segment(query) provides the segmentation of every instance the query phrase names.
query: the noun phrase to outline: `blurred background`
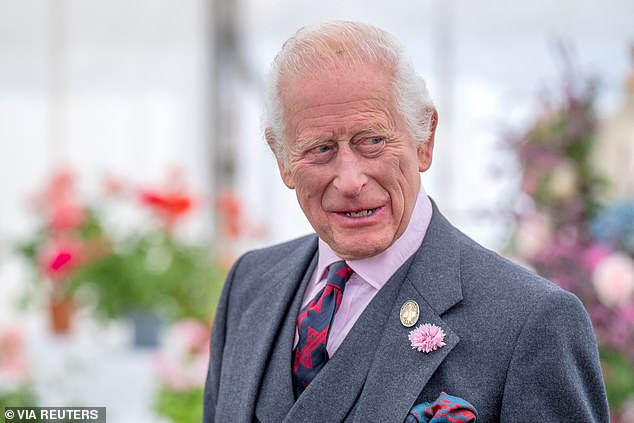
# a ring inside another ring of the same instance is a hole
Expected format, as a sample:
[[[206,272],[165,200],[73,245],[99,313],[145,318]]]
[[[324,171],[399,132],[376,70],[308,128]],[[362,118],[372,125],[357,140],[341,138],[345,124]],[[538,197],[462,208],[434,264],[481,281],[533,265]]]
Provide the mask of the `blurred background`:
[[[301,26],[330,19],[360,20],[380,26],[400,39],[427,82],[440,114],[434,165],[422,178],[426,189],[453,223],[479,242],[539,272],[580,297],[590,313],[599,342],[614,422],[634,422],[634,3],[630,0],[499,1],[422,0],[345,2],[193,0],[0,0],[0,317],[0,404],[107,406],[110,422],[199,422],[210,323],[226,270],[242,252],[311,232],[292,192],[283,186],[262,135],[260,116],[265,75],[280,45]]]

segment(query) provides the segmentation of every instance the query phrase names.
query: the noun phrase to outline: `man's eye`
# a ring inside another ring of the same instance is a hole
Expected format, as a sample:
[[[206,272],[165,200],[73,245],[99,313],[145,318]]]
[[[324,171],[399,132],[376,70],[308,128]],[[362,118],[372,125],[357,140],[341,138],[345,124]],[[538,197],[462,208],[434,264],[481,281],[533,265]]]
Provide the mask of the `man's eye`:
[[[324,154],[332,151],[333,150],[333,146],[329,144],[324,144],[322,145],[316,146],[309,150],[309,154]]]
[[[307,151],[306,158],[314,162],[319,163],[323,163],[328,161],[332,157],[336,150],[336,145],[328,143],[329,144],[322,144],[314,147]]]
[[[378,155],[383,149],[385,147],[386,141],[385,137],[381,136],[373,136],[362,139],[356,145],[357,150],[367,157],[372,157]]]

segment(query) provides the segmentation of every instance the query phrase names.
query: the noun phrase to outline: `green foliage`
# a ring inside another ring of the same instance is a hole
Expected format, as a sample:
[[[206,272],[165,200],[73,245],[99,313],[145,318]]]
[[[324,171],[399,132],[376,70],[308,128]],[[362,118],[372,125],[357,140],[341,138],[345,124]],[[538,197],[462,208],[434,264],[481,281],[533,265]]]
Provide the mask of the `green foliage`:
[[[17,389],[6,392],[0,391],[0,410],[4,410],[5,407],[24,407],[31,406],[29,407],[37,406],[37,404],[35,396],[31,389],[27,386],[22,386]]]
[[[191,197],[180,193],[145,192],[141,195],[123,197],[146,213],[148,225],[142,229],[133,227],[124,232],[119,228],[106,224],[109,206],[122,206],[127,202],[106,201],[86,203],[72,190],[72,178],[66,172],[54,177],[47,195],[50,199],[38,209],[39,224],[29,239],[16,247],[17,253],[23,257],[32,269],[34,284],[33,292],[27,293],[28,298],[39,292],[44,281],[57,298],[73,296],[81,303],[88,301],[94,305],[94,309],[101,318],[110,319],[126,316],[134,312],[148,312],[169,321],[190,318],[211,322],[225,274],[214,263],[209,246],[184,241],[176,236],[176,224],[181,222],[191,206]]]
[[[631,363],[622,352],[614,349],[602,348],[600,352],[604,376],[608,397],[613,408],[618,409],[628,400],[634,391],[634,368]]]
[[[97,300],[95,307],[99,315],[107,319],[114,318],[135,311],[146,311],[153,312],[171,321],[187,318],[194,318],[204,321],[210,321],[224,278],[223,272],[213,263],[208,248],[175,240],[166,231],[156,231],[127,237],[114,244],[111,252],[99,259],[87,263],[78,268],[69,279],[69,288],[71,293],[76,293],[81,289],[88,289]]]
[[[159,414],[168,418],[175,423],[198,423],[202,421],[203,399],[203,388],[198,388],[185,391],[175,391],[163,388],[159,392],[155,405],[156,409]]]

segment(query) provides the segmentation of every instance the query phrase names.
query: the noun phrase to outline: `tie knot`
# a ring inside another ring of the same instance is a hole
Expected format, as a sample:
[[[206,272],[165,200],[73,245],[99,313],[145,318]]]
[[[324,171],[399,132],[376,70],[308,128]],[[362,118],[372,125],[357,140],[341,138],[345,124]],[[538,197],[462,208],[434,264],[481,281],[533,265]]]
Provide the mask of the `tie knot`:
[[[330,265],[327,280],[327,284],[331,284],[339,288],[343,291],[345,287],[345,284],[349,279],[354,271],[349,267],[345,261],[339,261]]]

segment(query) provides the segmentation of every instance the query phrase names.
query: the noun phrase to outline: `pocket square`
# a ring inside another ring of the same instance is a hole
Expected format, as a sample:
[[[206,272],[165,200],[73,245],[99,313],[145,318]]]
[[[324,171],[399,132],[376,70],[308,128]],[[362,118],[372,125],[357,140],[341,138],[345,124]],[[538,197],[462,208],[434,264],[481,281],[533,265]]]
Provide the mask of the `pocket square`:
[[[477,413],[473,405],[463,399],[442,392],[438,398],[432,403],[426,402],[415,405],[409,412],[404,423],[475,423],[477,420]]]

